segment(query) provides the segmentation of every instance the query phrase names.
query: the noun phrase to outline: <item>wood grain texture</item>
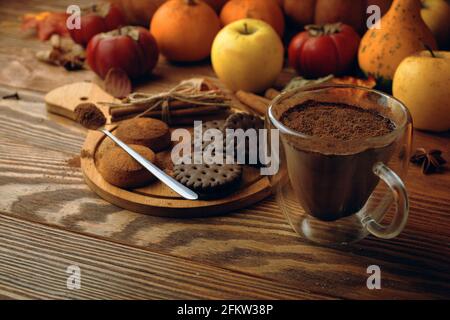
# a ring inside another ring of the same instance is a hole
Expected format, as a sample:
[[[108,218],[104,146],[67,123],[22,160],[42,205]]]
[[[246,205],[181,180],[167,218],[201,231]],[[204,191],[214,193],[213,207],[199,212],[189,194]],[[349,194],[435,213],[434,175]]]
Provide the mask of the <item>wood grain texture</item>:
[[[109,119],[109,107],[103,104],[99,104],[98,102],[106,102],[111,103],[120,101],[101,89],[97,84],[89,82],[76,82],[74,83],[59,87],[48,92],[44,98],[47,109],[49,112],[64,116],[70,119],[76,120],[75,109],[80,103],[92,103],[97,105],[97,108],[102,111],[106,119]]]
[[[407,182],[411,200],[411,214],[406,229],[398,238],[391,240],[381,240],[370,237],[355,245],[345,249],[334,249],[315,246],[305,242],[295,235],[281,214],[274,199],[269,199],[251,208],[220,217],[195,219],[169,219],[147,216],[120,209],[100,199],[84,184],[81,172],[75,161],[84,139],[83,130],[56,116],[48,121],[43,104],[18,101],[2,101],[0,110],[0,211],[25,219],[53,225],[95,236],[141,247],[147,250],[161,252],[200,263],[240,272],[286,284],[313,293],[342,298],[450,298],[448,269],[450,264],[450,221],[449,198],[450,177],[448,173],[426,177],[421,174],[419,168],[412,167]],[[448,136],[432,136],[422,133],[416,133],[416,144],[428,148],[441,148],[447,158],[450,153]],[[366,289],[366,268],[373,263],[382,268],[383,289],[379,291]]]
[[[379,299],[422,298],[450,298],[450,173],[423,177],[418,167],[411,167],[406,183],[411,201],[410,217],[404,232],[394,240],[381,240],[370,237],[346,249],[334,249],[314,246],[298,238],[285,221],[272,197],[254,207],[218,217],[186,220],[152,217],[123,210],[100,199],[85,184],[80,170],[78,154],[87,132],[69,120],[47,113],[43,103],[0,101],[0,212],[15,218],[0,217],[3,230],[0,235],[8,235],[9,247],[5,252],[3,242],[0,250],[14,266],[4,267],[7,277],[0,280],[0,295],[15,298],[31,298],[76,297],[60,290],[58,279],[62,279],[55,267],[68,257],[93,268],[98,262],[86,262],[83,251],[65,257],[54,251],[60,241],[69,241],[71,246],[88,241],[84,236],[71,236],[26,221],[53,226],[118,243],[142,248],[129,257],[131,266],[114,266],[108,276],[114,285],[114,289],[91,286],[85,296],[103,297],[109,295],[138,298],[147,297],[229,297],[229,290],[221,294],[217,287],[205,289],[208,279],[184,286],[186,275],[176,278],[176,270],[149,279],[155,274],[153,270],[140,267],[145,256],[159,252],[158,260],[170,255],[183,266],[208,268],[222,276],[222,271],[248,288],[234,287],[243,298],[255,291],[252,280],[238,277],[244,273],[264,284],[259,294],[269,298],[274,291],[287,298],[321,295],[340,298]],[[14,90],[45,92],[67,83],[88,80],[100,83],[99,79],[89,71],[72,72],[37,62],[34,57],[35,51],[46,47],[31,36],[20,33],[18,17],[25,12],[64,9],[71,1],[39,1],[23,0],[0,6],[0,84]],[[155,71],[155,76],[136,86],[140,91],[155,92],[166,89],[183,79],[201,75],[214,76],[208,62],[191,65],[172,65],[162,59]],[[450,159],[450,134],[437,135],[415,132],[415,146],[442,149],[445,158]],[[373,264],[380,266],[382,273],[382,290],[368,290],[366,268]],[[290,69],[280,75],[279,84],[285,83],[293,75]],[[53,287],[45,289],[39,276],[51,282]],[[138,279],[144,288],[131,288],[133,281]],[[44,266],[47,259],[51,260],[49,272]],[[41,266],[32,274],[29,266]],[[121,256],[131,249],[119,249]],[[101,248],[111,244],[101,240]],[[50,250],[43,257],[42,250]],[[176,289],[167,289],[168,283]],[[30,247],[36,241],[38,246]]]
[[[6,216],[0,214],[0,240],[2,244],[0,248],[0,294],[11,298],[28,299],[38,298],[43,299],[200,299],[204,298],[227,299],[316,299],[325,297],[304,292],[291,286],[275,282],[192,262],[187,260],[93,238]],[[77,290],[68,290],[66,284],[68,275],[67,266],[76,265],[81,269],[81,288]]]

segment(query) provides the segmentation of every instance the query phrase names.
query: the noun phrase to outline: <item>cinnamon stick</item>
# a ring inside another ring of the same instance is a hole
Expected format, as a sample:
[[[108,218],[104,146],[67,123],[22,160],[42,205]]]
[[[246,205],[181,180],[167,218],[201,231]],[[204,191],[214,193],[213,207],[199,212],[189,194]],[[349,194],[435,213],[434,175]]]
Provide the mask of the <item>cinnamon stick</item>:
[[[112,108],[110,109],[110,113],[112,118],[120,118],[128,116],[135,115],[141,113],[145,111],[149,108],[147,105],[136,105],[134,106],[118,107]],[[169,103],[169,110],[174,110],[188,108],[193,108],[197,106],[195,105],[181,101],[172,101],[170,102]],[[161,108],[158,108],[153,111],[156,111],[160,112]]]
[[[170,125],[173,126],[191,126],[195,123],[193,122],[199,120],[205,121],[209,121],[221,119],[226,119],[230,114],[229,110],[225,111],[221,111],[218,113],[202,115],[199,117],[198,115],[194,115],[183,117],[179,117],[171,118]]]
[[[273,88],[268,88],[270,89],[267,89],[265,93],[265,97],[270,100],[272,100],[280,94],[281,92]]]
[[[252,93],[240,90],[236,94],[237,99],[242,103],[246,105],[250,108],[256,112],[261,115],[265,115],[268,107],[270,103],[270,100]]]
[[[169,115],[171,119],[177,118],[198,116],[205,115],[214,114],[222,112],[226,112],[230,109],[228,107],[220,106],[195,106],[188,108],[182,108],[174,110],[169,108]],[[111,121],[114,122],[129,118],[142,112],[132,114],[128,113],[129,114],[119,114],[111,112]],[[161,110],[152,110],[141,116],[162,119],[163,115]]]

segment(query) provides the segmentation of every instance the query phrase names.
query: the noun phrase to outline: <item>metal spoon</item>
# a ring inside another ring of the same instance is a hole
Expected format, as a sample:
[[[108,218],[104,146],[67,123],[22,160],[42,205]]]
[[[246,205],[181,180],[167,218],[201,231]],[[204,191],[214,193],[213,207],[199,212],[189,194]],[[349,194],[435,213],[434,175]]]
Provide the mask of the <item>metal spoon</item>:
[[[111,139],[134,159],[150,172],[158,179],[174,191],[184,198],[190,200],[197,200],[198,196],[195,192],[186,187],[168,175],[152,163],[135,151],[122,141],[116,137],[109,131],[103,127],[106,123],[106,119],[103,113],[94,103],[86,102],[87,103],[82,103],[77,106],[74,111],[77,123],[78,122],[86,128],[90,130],[98,130],[107,136]]]
[[[149,171],[156,177],[174,191],[184,198],[190,200],[197,200],[198,196],[195,192],[186,187],[177,181],[160,169],[155,165],[143,157],[135,151],[122,141],[116,137],[110,132],[103,128],[97,129],[111,139],[120,147],[125,151],[134,159]]]

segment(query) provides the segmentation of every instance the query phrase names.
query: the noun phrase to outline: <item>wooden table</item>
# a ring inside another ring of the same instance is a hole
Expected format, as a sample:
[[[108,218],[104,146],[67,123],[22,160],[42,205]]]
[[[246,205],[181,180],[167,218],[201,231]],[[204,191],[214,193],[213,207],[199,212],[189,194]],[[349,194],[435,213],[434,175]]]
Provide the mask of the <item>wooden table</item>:
[[[41,98],[45,92],[62,84],[82,80],[97,80],[90,71],[71,72],[37,62],[32,54],[44,44],[18,31],[18,17],[25,12],[61,8],[74,1],[47,1],[45,5],[32,1],[17,1],[0,6],[0,82],[2,94],[18,91],[22,100],[0,100],[0,297],[8,298],[69,299],[99,298],[136,299],[196,298],[223,299],[386,299],[450,298],[449,274],[450,260],[450,172],[425,177],[417,167],[411,167],[407,181],[411,202],[410,218],[404,232],[394,240],[381,240],[370,237],[346,249],[334,249],[311,245],[298,238],[286,222],[272,197],[250,208],[219,217],[187,220],[156,218],[123,210],[102,200],[85,185],[80,170],[78,156],[86,131],[69,120],[47,113]],[[199,75],[214,76],[209,65],[173,66],[161,60],[153,80],[143,86],[146,91],[157,91],[168,87],[183,79]],[[443,149],[445,158],[450,159],[449,134],[435,135],[415,132],[415,146]],[[371,265],[379,265],[382,273],[382,290],[370,290],[366,287],[367,269]],[[69,290],[66,286],[68,265],[79,265],[82,273],[81,290]]]

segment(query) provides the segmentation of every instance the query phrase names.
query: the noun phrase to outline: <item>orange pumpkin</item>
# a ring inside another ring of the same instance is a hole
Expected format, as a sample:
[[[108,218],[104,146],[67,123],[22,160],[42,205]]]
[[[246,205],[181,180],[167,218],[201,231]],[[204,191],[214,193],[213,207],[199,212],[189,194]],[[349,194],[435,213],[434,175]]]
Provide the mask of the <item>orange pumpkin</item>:
[[[220,12],[220,11],[225,4],[228,0],[202,0],[211,6],[216,12]]]
[[[407,57],[421,50],[427,44],[433,51],[437,49],[436,41],[432,33],[423,20],[420,13],[421,8],[421,4],[420,0],[394,0],[393,5],[386,15],[384,15],[380,22],[382,27],[379,29],[374,28],[368,31],[361,40],[358,57],[360,68],[367,74],[375,76],[384,85],[389,85],[394,76],[396,70],[400,63]]]
[[[170,60],[182,62],[197,61],[207,58],[209,56],[213,40],[220,29],[220,21],[214,10],[204,2],[200,0],[169,0],[159,7],[152,19],[150,30],[152,34],[156,39],[161,53]]]
[[[260,19],[271,25],[280,36],[283,36],[285,25],[284,16],[277,0],[231,0],[226,3],[221,12],[220,17],[222,24],[226,25],[237,20],[247,18]]]
[[[149,26],[151,20],[153,15],[157,9],[166,0],[109,0],[109,2],[113,4],[119,8],[124,14],[128,24],[135,25]]]
[[[289,19],[299,26],[304,26],[310,24],[321,24],[341,22],[349,25],[362,34],[366,29],[366,21],[368,17],[366,10],[369,5],[378,5],[383,15],[390,7],[392,0],[306,0],[283,0],[283,7],[286,14]]]

